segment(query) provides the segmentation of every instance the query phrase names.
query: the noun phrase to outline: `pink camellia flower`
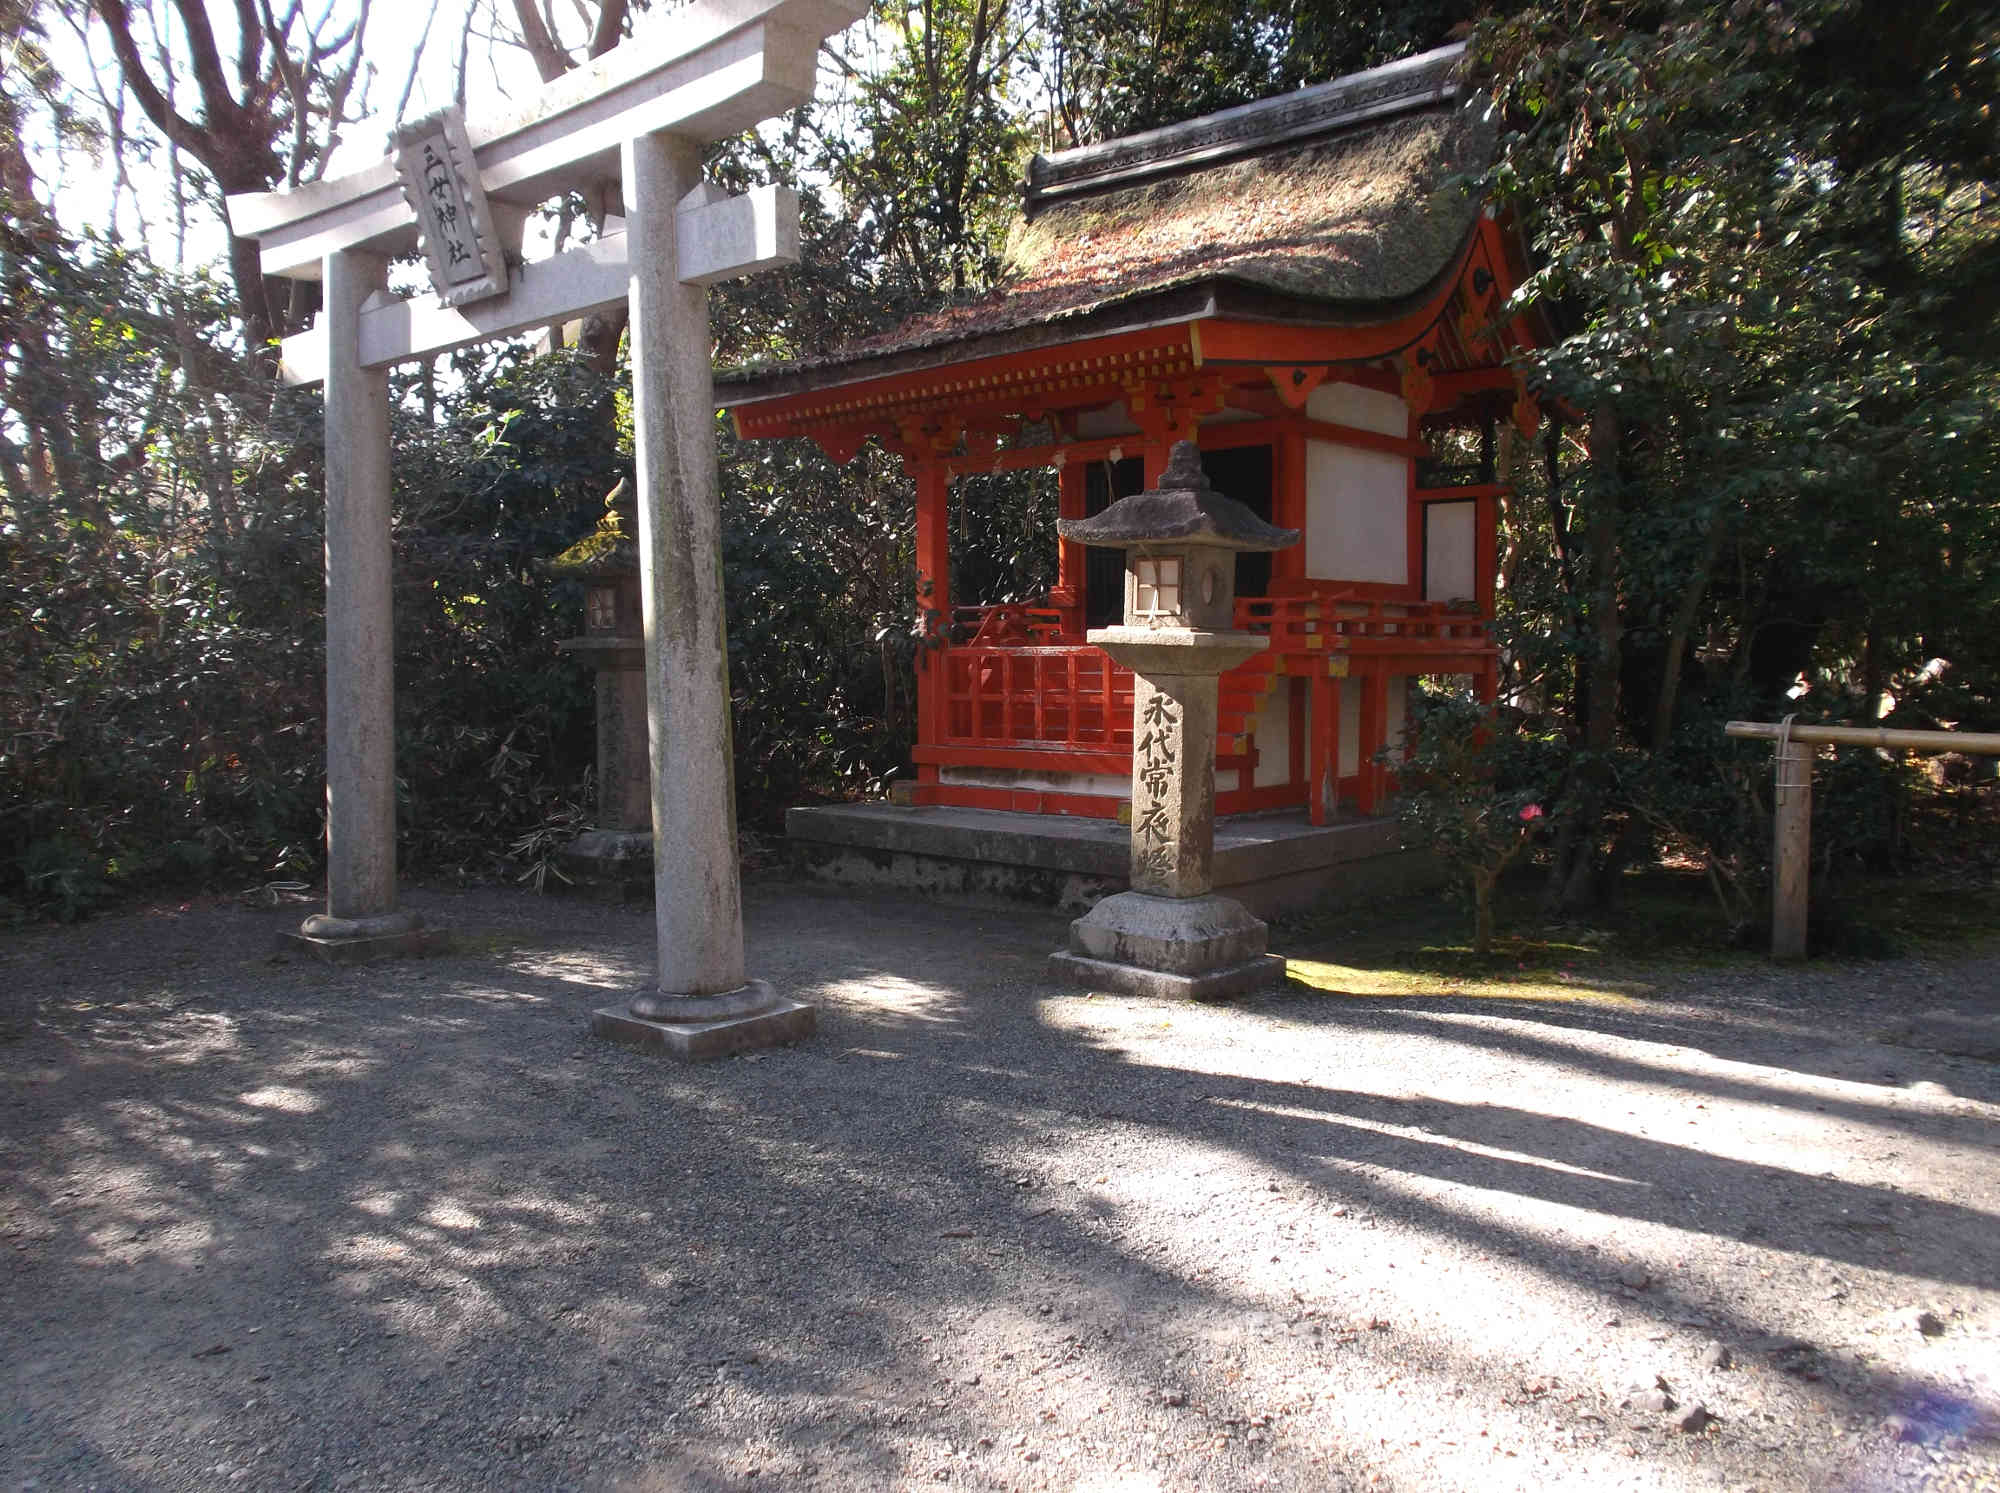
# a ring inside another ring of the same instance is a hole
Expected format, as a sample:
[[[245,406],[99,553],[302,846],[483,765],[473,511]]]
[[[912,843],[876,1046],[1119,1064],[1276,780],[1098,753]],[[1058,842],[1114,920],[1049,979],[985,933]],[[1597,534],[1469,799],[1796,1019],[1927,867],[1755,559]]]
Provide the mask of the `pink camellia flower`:
[[[1529,823],[1544,817],[1544,812],[1541,805],[1531,803],[1520,809],[1519,818],[1525,823]]]

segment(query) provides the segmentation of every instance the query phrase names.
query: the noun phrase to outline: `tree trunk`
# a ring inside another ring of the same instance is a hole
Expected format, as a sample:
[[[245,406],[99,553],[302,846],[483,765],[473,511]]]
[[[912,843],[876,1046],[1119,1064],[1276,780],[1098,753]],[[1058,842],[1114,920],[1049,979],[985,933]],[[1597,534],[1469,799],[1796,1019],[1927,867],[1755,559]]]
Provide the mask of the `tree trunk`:
[[[593,369],[607,378],[615,374],[617,369],[617,355],[629,318],[629,310],[619,307],[607,312],[592,315],[584,320],[577,348],[588,360]]]
[[[1655,704],[1652,729],[1652,748],[1656,753],[1665,749],[1671,736],[1675,706],[1691,631],[1720,551],[1725,525],[1720,511],[1711,520],[1703,550],[1694,573],[1689,578],[1669,628],[1659,694]]]
[[[1567,507],[1561,495],[1561,421],[1552,415],[1546,423],[1544,455],[1546,495],[1557,562],[1565,586],[1573,602],[1576,583],[1573,555],[1574,551]]]
[[[1863,665],[1863,709],[1860,724],[1871,725],[1880,720],[1882,699],[1885,687],[1885,671],[1883,665],[1881,646],[1876,625],[1870,620],[1865,633]]]
[[[1620,419],[1615,405],[1606,399],[1593,410],[1587,439],[1591,465],[1591,504],[1586,539],[1589,567],[1589,654],[1584,663],[1584,757],[1574,778],[1578,806],[1566,823],[1553,872],[1556,906],[1573,913],[1597,906],[1600,888],[1596,853],[1611,783],[1611,754],[1615,748],[1622,635],[1618,607],[1618,564],[1622,476]]]
[[[262,273],[258,241],[231,235],[229,242],[229,266],[244,327],[245,342],[252,368],[268,377],[276,378],[279,353],[274,342],[294,328],[283,324],[275,312],[268,283]],[[266,183],[255,183],[235,190],[261,190]]]
[[[1591,569],[1591,633],[1593,645],[1588,676],[1589,719],[1586,726],[1586,743],[1593,752],[1609,753],[1615,744],[1621,657],[1621,630],[1618,603],[1618,562],[1622,476],[1620,423],[1615,407],[1607,401],[1594,411],[1588,436],[1594,493],[1587,538]]]

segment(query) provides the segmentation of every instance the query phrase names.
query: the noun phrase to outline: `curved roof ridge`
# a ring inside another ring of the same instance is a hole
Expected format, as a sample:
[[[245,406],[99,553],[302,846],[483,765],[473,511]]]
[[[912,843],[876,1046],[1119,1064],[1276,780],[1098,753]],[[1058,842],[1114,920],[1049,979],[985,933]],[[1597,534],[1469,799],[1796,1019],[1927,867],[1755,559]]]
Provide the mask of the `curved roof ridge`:
[[[1062,199],[1113,189],[1301,141],[1452,100],[1459,92],[1458,75],[1466,44],[1460,42],[1257,102],[1095,144],[1033,157],[1028,166],[1023,202],[1028,219]]]

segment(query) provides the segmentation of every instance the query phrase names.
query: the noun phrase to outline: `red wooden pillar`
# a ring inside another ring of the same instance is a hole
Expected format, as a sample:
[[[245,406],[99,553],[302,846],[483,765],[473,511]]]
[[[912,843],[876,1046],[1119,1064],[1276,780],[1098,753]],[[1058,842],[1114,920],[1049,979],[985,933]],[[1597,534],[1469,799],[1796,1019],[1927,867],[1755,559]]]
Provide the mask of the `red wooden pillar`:
[[[1494,617],[1496,602],[1498,501],[1494,491],[1486,491],[1476,499],[1475,574],[1475,594],[1480,616],[1489,619]]]
[[[1052,603],[1063,610],[1063,633],[1080,638],[1084,630],[1087,578],[1086,547],[1078,543],[1058,538],[1058,576]],[[1086,469],[1082,464],[1066,462],[1059,470],[1059,519],[1070,520],[1087,518]]]
[[[941,464],[926,462],[913,467],[917,487],[916,510],[917,612],[920,642],[917,660],[919,742],[928,745],[940,744],[946,736],[944,715],[948,708],[944,651],[949,638],[951,611],[948,529],[949,472]],[[936,782],[937,773],[934,765],[923,765],[919,773],[920,782]]]
[[[1356,802],[1357,811],[1364,817],[1377,813],[1382,799],[1385,768],[1373,759],[1386,744],[1388,675],[1378,670],[1372,670],[1362,677],[1358,738],[1359,774]]]
[[[1292,788],[1302,787],[1308,782],[1309,766],[1307,729],[1309,688],[1308,679],[1290,675],[1282,680],[1288,695],[1287,787]]]
[[[1309,817],[1312,824],[1323,825],[1329,822],[1338,800],[1340,719],[1342,680],[1322,673],[1310,677],[1311,713],[1308,761],[1309,783]]]
[[[1479,616],[1490,624],[1495,615],[1497,600],[1497,558],[1498,490],[1481,494],[1476,503],[1475,590]],[[1489,660],[1486,667],[1474,677],[1476,698],[1484,705],[1492,705],[1497,697],[1498,679],[1498,658]]]
[[[1281,433],[1274,444],[1272,522],[1279,527],[1299,530],[1301,543],[1273,553],[1273,581],[1302,581],[1305,576],[1306,547],[1304,535],[1307,526],[1306,443],[1304,435],[1292,429]]]
[[[1137,440],[1143,467],[1144,488],[1151,489],[1157,487],[1170,460],[1171,448],[1176,438],[1193,438],[1194,432],[1191,426],[1186,431],[1177,431],[1170,409],[1160,403],[1158,393],[1142,391],[1127,400],[1130,416],[1140,430]],[[1133,454],[1128,445],[1125,455]]]

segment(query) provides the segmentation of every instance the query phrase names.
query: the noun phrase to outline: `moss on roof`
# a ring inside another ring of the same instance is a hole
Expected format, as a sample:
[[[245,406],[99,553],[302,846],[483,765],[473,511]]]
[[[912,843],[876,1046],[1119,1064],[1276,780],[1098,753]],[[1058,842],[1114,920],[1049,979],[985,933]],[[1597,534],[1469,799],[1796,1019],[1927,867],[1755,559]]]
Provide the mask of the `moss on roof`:
[[[1406,115],[1313,143],[1117,190],[1055,202],[1010,232],[1002,277],[992,290],[974,299],[912,318],[893,331],[852,343],[831,355],[788,365],[795,370],[844,364],[1024,328],[1056,325],[1150,295],[1209,281],[1227,281],[1365,316],[1370,306],[1388,308],[1428,287],[1464,243],[1477,213],[1477,203],[1452,180],[1484,164],[1490,136],[1466,112],[1447,107]],[[785,371],[767,364],[728,381],[755,380]]]

